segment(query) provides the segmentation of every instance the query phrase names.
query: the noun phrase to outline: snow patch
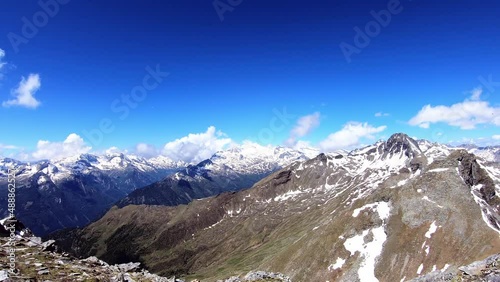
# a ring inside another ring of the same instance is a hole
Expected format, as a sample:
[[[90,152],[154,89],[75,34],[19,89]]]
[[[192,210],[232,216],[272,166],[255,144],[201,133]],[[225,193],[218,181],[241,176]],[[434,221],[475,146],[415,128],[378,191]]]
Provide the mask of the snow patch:
[[[346,261],[347,260],[345,260],[341,258],[337,258],[337,260],[335,264],[331,264],[328,268],[329,271],[331,271],[342,268]]]
[[[436,221],[432,222],[428,231],[426,232],[425,237],[430,239],[432,235],[436,232],[438,227],[435,223],[435,222]]]
[[[228,210],[227,213],[230,217],[232,217],[236,216],[240,214],[242,210],[243,209],[239,208],[236,210]]]
[[[42,185],[45,184],[50,181],[50,179],[44,175],[42,175],[38,178],[37,183],[38,185]]]
[[[429,202],[434,204],[438,207],[442,209],[444,207],[438,204],[434,201],[430,200],[427,196],[424,196],[422,199]]]
[[[450,168],[438,168],[430,170],[427,172],[442,172],[450,170]]]
[[[275,202],[281,201],[285,201],[291,198],[295,197],[300,194],[304,192],[297,190],[295,191],[290,191],[276,197],[274,199]]]
[[[397,183],[398,188],[400,186],[401,186],[405,185],[408,181],[408,179],[404,179],[406,180],[402,180]]]
[[[354,210],[353,214],[352,215],[353,217],[357,217],[361,211],[365,210],[366,209],[376,209],[377,212],[379,216],[382,220],[386,220],[390,215],[390,208],[389,203],[385,202],[375,202],[377,203],[368,204],[360,208]]]
[[[380,226],[371,230],[373,237],[373,241],[365,243],[364,238],[369,234],[370,230],[366,230],[361,234],[348,239],[344,243],[344,247],[353,255],[358,251],[363,259],[363,260],[358,271],[358,275],[361,282],[368,282],[379,281],[375,276],[375,266],[377,257],[381,254],[383,249],[383,245],[387,238],[384,230],[384,226]]]
[[[443,268],[442,270],[441,268],[441,272],[445,272],[450,266],[449,264],[446,264]]]
[[[206,230],[211,229],[220,224],[223,220],[223,219],[219,221],[208,227],[204,228],[204,230]]]
[[[423,264],[421,264],[418,269],[417,271],[417,275],[420,275],[422,273],[424,265],[423,267]]]

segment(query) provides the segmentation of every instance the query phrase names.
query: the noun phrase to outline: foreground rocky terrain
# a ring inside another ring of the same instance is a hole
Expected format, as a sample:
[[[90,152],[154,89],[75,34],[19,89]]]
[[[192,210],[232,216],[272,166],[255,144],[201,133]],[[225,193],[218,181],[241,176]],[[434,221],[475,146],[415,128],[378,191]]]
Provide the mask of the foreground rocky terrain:
[[[445,272],[498,253],[500,249],[499,222],[500,170],[497,163],[479,158],[463,149],[453,150],[445,146],[424,141],[416,141],[403,134],[396,134],[387,140],[346,154],[321,154],[312,160],[298,161],[258,182],[251,189],[228,193],[174,207],[138,205],[113,208],[99,220],[82,229],[60,232],[52,236],[64,250],[81,257],[96,256],[112,264],[139,261],[151,272],[166,276],[180,276],[186,279],[200,279],[204,281],[216,281],[235,274],[241,275],[257,269],[285,274],[295,281],[406,281],[434,271]]]
[[[16,222],[15,236],[10,239],[10,230],[5,230],[4,219],[0,224],[0,252],[2,256],[0,263],[0,281],[92,281],[131,282],[135,281],[146,282],[186,282],[175,277],[166,278],[151,273],[141,268],[141,263],[130,262],[125,264],[111,265],[95,257],[80,259],[75,258],[66,253],[60,252],[53,241],[42,241],[40,237],[35,237],[22,223]],[[221,282],[256,281],[277,281],[290,282],[289,278],[281,274],[258,271],[249,273],[243,277],[233,277],[221,280]],[[15,269],[13,274],[8,259],[11,247],[15,249]]]
[[[500,281],[500,254],[496,254],[481,261],[477,261],[468,265],[459,267],[456,269],[444,271],[434,271],[423,276],[410,280],[410,282],[423,282],[446,281],[467,282],[484,281],[491,282]]]
[[[40,238],[29,235],[20,236],[18,231],[13,245],[16,250],[16,274],[9,273],[10,268],[7,260],[9,244],[9,238],[0,236],[0,252],[2,256],[0,263],[0,281],[91,281],[130,282],[134,281],[149,282],[186,282],[173,276],[169,278],[159,276],[141,268],[141,263],[131,263],[116,265],[111,265],[95,257],[80,259],[75,258],[66,253],[56,252],[57,248],[52,241],[42,242]],[[482,261],[478,261],[466,266],[444,271],[435,271],[423,276],[410,280],[412,282],[455,281],[471,282],[476,281],[498,281],[500,277],[500,254],[496,254]],[[261,271],[255,271],[239,277],[235,276],[225,279],[218,280],[218,282],[242,282],[251,281],[262,282],[266,281],[291,282],[291,278],[279,273],[272,273]],[[201,282],[201,280],[192,280],[192,282]]]

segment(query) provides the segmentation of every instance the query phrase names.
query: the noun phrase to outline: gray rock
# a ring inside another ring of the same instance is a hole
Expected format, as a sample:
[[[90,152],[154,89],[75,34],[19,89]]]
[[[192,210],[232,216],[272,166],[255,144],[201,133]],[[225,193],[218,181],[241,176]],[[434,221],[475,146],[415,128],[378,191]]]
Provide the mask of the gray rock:
[[[38,275],[46,275],[50,273],[48,269],[46,269],[38,271]]]
[[[487,264],[486,261],[478,261],[480,262],[475,262],[467,266],[465,266],[459,267],[459,270],[470,276],[474,276],[482,274],[482,271],[486,269],[487,268]]]
[[[256,272],[251,272],[247,274],[244,278],[244,281],[256,281],[268,279],[275,279],[280,280],[286,282],[291,282],[290,278],[280,273],[271,273],[262,271],[258,271]]]
[[[225,280],[219,280],[216,282],[241,282],[242,280],[238,277],[232,276],[234,277],[231,277]]]
[[[138,270],[141,264],[142,263],[131,263],[133,262],[129,263],[117,265],[118,269],[123,272],[129,272],[133,271]]]
[[[81,261],[87,263],[91,265],[102,266],[107,266],[109,265],[105,262],[101,260],[94,256],[91,256]]]
[[[53,240],[49,240],[45,242],[44,242],[40,245],[40,249],[43,251],[56,251],[57,247],[56,249],[55,241]]]

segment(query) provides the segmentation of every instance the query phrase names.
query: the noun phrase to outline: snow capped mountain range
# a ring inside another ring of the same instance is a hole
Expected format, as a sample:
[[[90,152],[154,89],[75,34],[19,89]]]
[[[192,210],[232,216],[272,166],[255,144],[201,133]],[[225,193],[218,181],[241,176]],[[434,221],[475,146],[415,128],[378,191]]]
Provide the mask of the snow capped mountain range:
[[[30,176],[42,172],[54,181],[76,174],[89,174],[96,171],[107,172],[111,175],[115,172],[131,170],[152,174],[184,168],[191,165],[182,161],[175,161],[165,156],[160,155],[152,158],[146,158],[134,155],[128,155],[121,153],[107,153],[102,155],[88,154],[82,154],[55,160],[44,160],[28,163],[9,158],[0,158],[0,178],[5,176],[5,172],[9,167],[14,167],[19,175]],[[305,148],[301,151],[284,147],[264,146],[249,142],[226,150],[217,152],[209,159],[202,162],[210,161],[212,165],[206,168],[214,170],[228,168],[237,173],[258,174],[274,170],[287,165],[292,161],[311,158],[320,153],[317,149]]]
[[[9,159],[0,159],[0,214],[5,217],[7,204],[7,177],[8,169],[14,167],[16,174],[16,215],[37,234],[43,235],[58,229],[85,225],[94,220],[99,216],[115,202],[134,190],[152,183],[161,179],[186,164],[177,163],[163,157],[149,159],[121,154],[113,154],[99,155],[84,154],[76,156],[52,161],[39,161],[31,164]]]
[[[223,167],[227,167],[236,173],[259,174],[269,172],[288,165],[294,161],[298,161],[312,158],[316,156],[320,153],[319,151],[311,148],[305,148],[300,150],[296,150],[284,147],[262,146],[255,143],[244,143],[243,145],[226,150],[218,152],[211,157],[210,160],[212,164],[204,167],[215,171]]]
[[[7,158],[0,158],[0,183],[2,191],[0,198],[0,214],[5,214],[7,197],[6,190],[7,172],[8,167],[15,167],[17,187],[17,209],[19,218],[36,233],[45,234],[61,228],[82,226],[94,220],[117,201],[120,207],[130,204],[151,204],[172,205],[185,204],[195,199],[211,196],[228,191],[236,191],[248,188],[271,173],[292,164],[313,158],[319,154],[318,150],[307,148],[297,150],[285,147],[263,146],[253,143],[246,143],[215,153],[211,158],[194,165],[175,161],[163,156],[147,158],[119,153],[111,153],[100,155],[84,154],[58,160],[39,161],[31,164]],[[418,155],[424,154],[429,162],[448,156],[455,148],[423,140],[410,141],[397,133],[386,142],[381,141],[369,146],[348,152],[342,151],[326,154],[333,157],[338,167],[350,173],[352,177],[366,175],[367,186],[359,191],[369,194],[368,187],[374,186],[408,162],[416,160]],[[486,162],[498,161],[499,147],[490,147],[482,148],[472,147],[467,149],[478,155]],[[419,163],[412,163],[410,167],[416,171],[419,167]],[[375,168],[380,169],[377,175],[369,175]]]
[[[209,159],[201,162],[196,165],[190,165],[158,182],[134,191],[119,202],[117,206],[123,206],[131,204],[172,205],[187,204],[193,200],[216,195],[228,191],[237,191],[245,188],[249,188],[258,181],[275,171],[280,169],[294,162],[306,160],[316,156],[319,152],[312,149],[301,151],[283,147],[262,146],[254,143],[246,143],[241,146],[218,152]]]
[[[0,159],[0,183],[2,191],[0,198],[0,214],[6,214],[7,188],[7,169],[14,167],[16,171],[18,216],[24,222],[36,233],[42,235],[61,228],[82,226],[94,220],[115,203],[137,189],[157,182],[169,176],[179,178],[182,174],[186,181],[205,185],[207,180],[202,176],[206,175],[219,181],[209,181],[208,186],[193,190],[192,197],[186,197],[186,202],[199,197],[210,196],[219,191],[236,190],[251,187],[254,183],[270,173],[294,161],[306,159],[313,155],[295,150],[281,147],[261,146],[254,143],[249,143],[213,154],[212,158],[194,166],[162,156],[147,159],[139,156],[116,153],[109,153],[101,155],[83,154],[57,160],[45,160],[32,163],[27,163],[7,158]],[[183,202],[173,198],[173,205]],[[201,183],[198,179],[206,180]]]
[[[473,146],[468,148],[464,147],[464,149],[466,149],[471,153],[472,153],[481,158],[487,161],[494,162],[500,162],[500,146],[496,146],[480,147]]]
[[[163,156],[148,159],[132,155],[126,155],[119,153],[101,155],[83,154],[57,160],[44,160],[33,163],[22,162],[7,158],[3,159],[0,158],[0,173],[3,173],[10,167],[14,166],[18,174],[22,176],[30,176],[41,172],[55,182],[71,175],[80,174],[89,174],[96,171],[111,173],[119,171],[130,171],[132,170],[154,174],[179,168],[187,165],[182,162],[175,162]],[[4,175],[0,174],[0,178]]]

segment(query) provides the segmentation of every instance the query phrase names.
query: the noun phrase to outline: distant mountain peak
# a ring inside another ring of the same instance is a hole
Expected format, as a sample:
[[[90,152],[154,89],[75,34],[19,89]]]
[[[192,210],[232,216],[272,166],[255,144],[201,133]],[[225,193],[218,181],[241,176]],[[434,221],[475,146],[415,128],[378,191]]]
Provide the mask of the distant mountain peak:
[[[396,133],[391,136],[386,142],[386,146],[384,149],[385,152],[395,154],[402,152],[408,157],[414,157],[417,155],[422,154],[422,151],[419,146],[417,142],[406,134],[402,133]]]

